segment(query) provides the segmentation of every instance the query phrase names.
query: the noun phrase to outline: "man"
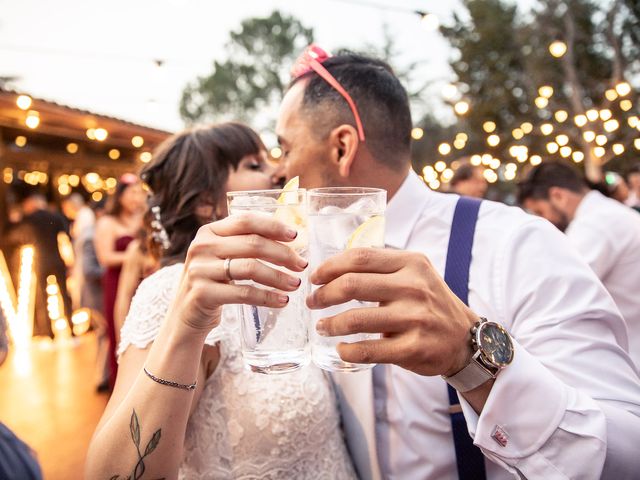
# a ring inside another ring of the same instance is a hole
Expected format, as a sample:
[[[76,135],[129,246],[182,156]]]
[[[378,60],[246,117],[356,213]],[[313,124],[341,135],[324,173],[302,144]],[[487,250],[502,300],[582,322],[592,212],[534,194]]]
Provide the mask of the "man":
[[[458,168],[450,181],[451,191],[460,195],[478,198],[484,198],[488,187],[488,183],[483,174],[483,168],[466,163]]]
[[[285,95],[276,129],[284,154],[287,177],[299,175],[304,187],[339,186],[364,186],[385,188],[390,199],[386,215],[386,250],[352,249],[335,256],[311,274],[310,280],[321,287],[306,301],[314,309],[341,304],[350,299],[380,302],[379,308],[353,310],[318,322],[318,331],[327,336],[367,332],[384,334],[380,340],[339,345],[339,355],[347,362],[385,364],[363,373],[335,375],[350,450],[362,478],[458,479],[457,455],[462,473],[472,456],[455,449],[444,375],[461,390],[461,407],[471,435],[486,457],[487,478],[613,478],[634,478],[640,468],[637,446],[640,442],[640,385],[632,364],[619,343],[626,344],[626,328],[615,306],[591,271],[568,246],[560,233],[544,222],[517,209],[484,201],[479,212],[469,276],[469,308],[443,282],[449,236],[458,197],[429,191],[410,167],[410,134],[412,125],[406,92],[385,62],[350,54],[327,58],[314,46],[294,68],[295,78]],[[501,337],[497,349],[513,347],[513,360],[492,378],[471,373],[466,380],[457,374],[476,370],[470,331],[482,317],[504,324],[513,337]],[[466,478],[484,478],[477,470]]]
[[[640,164],[636,164],[627,171],[626,180],[630,191],[627,200],[626,204],[640,212]]]
[[[625,319],[629,334],[629,352],[636,365],[640,367],[640,217],[636,212],[615,200],[606,197],[599,192],[588,188],[585,180],[571,167],[561,163],[551,162],[540,165],[532,170],[525,181],[519,185],[519,201],[527,210],[548,220],[565,233],[570,241],[600,279],[613,298]]]
[[[72,304],[74,309],[88,307],[82,303],[82,293],[84,289],[85,278],[83,272],[83,246],[88,235],[92,234],[95,223],[95,215],[93,211],[86,203],[83,197],[80,193],[75,192],[63,200],[61,205],[64,215],[72,222],[71,229],[71,237],[73,246],[74,260],[71,274],[71,278],[73,279],[71,291]]]
[[[53,332],[50,320],[47,313],[47,277],[55,276],[63,303],[61,307],[61,316],[65,317],[73,334],[71,318],[72,306],[66,283],[66,271],[67,267],[61,255],[61,240],[66,238],[66,242],[70,244],[62,215],[49,212],[45,196],[36,190],[29,190],[22,201],[21,208],[24,216],[18,228],[22,244],[31,244],[35,246],[35,267],[37,283],[34,335],[46,335],[53,338]]]

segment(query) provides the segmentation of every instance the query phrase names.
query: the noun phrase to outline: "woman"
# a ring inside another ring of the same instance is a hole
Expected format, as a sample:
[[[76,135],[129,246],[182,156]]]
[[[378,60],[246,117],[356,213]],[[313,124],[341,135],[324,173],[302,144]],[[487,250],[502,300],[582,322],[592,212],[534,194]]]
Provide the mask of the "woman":
[[[116,336],[116,342],[119,342],[119,333],[123,325],[133,297],[137,288],[142,280],[156,271],[159,267],[157,257],[150,252],[147,244],[148,240],[144,227],[132,242],[128,246],[125,253],[125,258],[123,262],[118,284],[118,289],[114,309],[114,321]]]
[[[153,193],[149,203],[160,219],[153,234],[163,247],[163,267],[140,284],[121,333],[120,366],[114,392],[95,433],[88,453],[86,478],[182,478],[187,479],[356,478],[342,438],[335,398],[328,379],[313,365],[282,376],[265,376],[244,370],[241,360],[239,322],[229,305],[241,303],[279,307],[289,301],[285,293],[297,290],[300,281],[257,260],[262,260],[300,273],[308,263],[283,243],[292,241],[298,234],[272,218],[256,215],[223,218],[226,214],[225,193],[230,190],[264,189],[273,187],[279,178],[266,161],[265,149],[256,133],[241,124],[230,123],[181,133],[162,144],[142,174]],[[252,280],[283,293],[233,284],[232,280]]]
[[[106,213],[97,221],[94,240],[96,253],[101,266],[105,269],[103,277],[104,313],[109,341],[109,351],[110,385],[114,386],[117,369],[115,351],[117,346],[114,319],[114,307],[117,294],[119,278],[127,247],[141,227],[145,206],[145,195],[138,177],[132,174],[125,174],[120,179]]]

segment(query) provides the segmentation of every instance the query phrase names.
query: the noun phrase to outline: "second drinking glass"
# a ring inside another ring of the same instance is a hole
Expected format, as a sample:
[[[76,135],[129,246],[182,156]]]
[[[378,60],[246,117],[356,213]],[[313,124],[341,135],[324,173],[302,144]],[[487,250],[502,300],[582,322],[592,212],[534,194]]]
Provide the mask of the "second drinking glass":
[[[310,273],[330,257],[350,248],[384,248],[384,214],[386,206],[386,190],[367,188],[335,187],[337,188],[322,188],[309,190],[307,196],[307,207],[310,243],[309,245]],[[378,334],[358,334],[339,337],[325,337],[318,334],[315,327],[320,319],[335,315],[356,308],[376,307],[375,303],[353,300],[346,303],[328,308],[311,312],[310,339],[313,363],[326,370],[333,371],[353,372],[373,368],[371,364],[359,364],[344,362],[339,356],[336,350],[337,344],[341,342],[353,342],[380,338]],[[314,290],[320,287],[312,286]]]

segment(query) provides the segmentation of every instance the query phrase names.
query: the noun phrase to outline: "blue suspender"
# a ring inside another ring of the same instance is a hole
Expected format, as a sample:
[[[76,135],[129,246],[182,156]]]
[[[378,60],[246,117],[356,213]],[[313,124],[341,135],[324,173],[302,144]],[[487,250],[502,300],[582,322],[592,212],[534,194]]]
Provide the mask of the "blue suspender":
[[[481,200],[465,197],[460,197],[455,208],[448,247],[444,279],[449,288],[468,306],[469,280],[469,272],[474,235]],[[460,407],[457,392],[449,385],[448,390],[453,435],[459,479],[464,480],[486,480],[484,457],[480,449],[474,445],[468,431],[465,419]]]
[[[468,294],[469,272],[473,242],[478,213],[481,201],[465,197],[461,197],[458,201],[455,209],[448,248],[444,278],[449,287],[464,303],[468,305]],[[448,386],[452,428],[459,480],[486,480],[484,457],[480,449],[474,445],[468,431],[465,419],[460,407],[457,393],[452,387]],[[379,465],[384,479],[389,469],[389,434],[386,414],[381,417],[376,416],[376,439]],[[376,411],[386,412],[386,393],[385,370],[384,366],[379,365],[373,368],[374,404]]]

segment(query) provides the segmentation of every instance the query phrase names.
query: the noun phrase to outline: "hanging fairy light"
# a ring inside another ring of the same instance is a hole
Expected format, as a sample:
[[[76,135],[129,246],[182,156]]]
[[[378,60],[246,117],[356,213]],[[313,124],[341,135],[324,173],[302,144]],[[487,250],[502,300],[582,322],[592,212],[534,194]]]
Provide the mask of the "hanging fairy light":
[[[488,133],[491,133],[495,131],[496,129],[496,123],[492,121],[485,121],[483,124],[483,130]]]
[[[514,139],[519,140],[523,138],[525,134],[523,130],[521,128],[517,128],[512,130],[512,135]]]
[[[619,155],[623,154],[625,151],[625,146],[619,143],[617,143],[612,145],[612,150],[614,154]]]
[[[572,155],[572,158],[575,163],[579,163],[583,161],[584,159],[584,153],[580,151],[574,151]]]
[[[480,155],[476,154],[473,154],[470,159],[470,163],[474,166],[478,166],[482,164],[482,158]]]
[[[446,168],[446,164],[445,162],[440,160],[435,163],[434,167],[437,172],[443,172]]]
[[[599,146],[593,149],[593,152],[596,157],[601,158],[605,156],[606,151],[603,147]]]
[[[583,132],[583,137],[585,141],[589,142],[589,143],[594,141],[596,137],[596,133],[593,131],[587,131]]]
[[[581,115],[576,115],[574,118],[574,123],[579,127],[583,127],[588,121],[586,115],[580,114]]]
[[[624,112],[631,110],[631,109],[633,106],[631,100],[625,99],[620,102],[620,106],[621,110],[626,111]]]
[[[547,151],[551,154],[553,154],[557,153],[559,149],[559,145],[557,143],[553,142],[549,142],[546,146]]]
[[[276,160],[281,158],[283,154],[282,149],[279,147],[275,147],[270,150],[269,154],[271,158],[276,159]]]
[[[560,110],[556,112],[555,111],[554,118],[560,123],[561,123],[565,122],[568,118],[568,112],[564,110]]]
[[[70,154],[74,154],[78,152],[78,144],[71,142],[73,143],[69,143],[66,147],[67,152]]]
[[[562,58],[560,57],[564,56],[567,51],[567,45],[563,41],[557,40],[556,40],[549,45],[549,51],[553,57],[558,58]]]
[[[618,94],[616,90],[614,89],[608,89],[605,93],[605,95],[606,99],[612,102],[616,100],[618,98]]]
[[[596,136],[595,141],[598,146],[604,146],[608,141],[608,137],[607,139],[606,135],[601,134]]]
[[[564,134],[559,134],[561,135],[557,135],[555,139],[557,144],[561,146],[563,146],[567,145],[569,141],[569,137],[568,136]]]
[[[602,121],[606,121],[612,118],[612,114],[613,115],[610,109],[601,109],[599,113],[600,118]]]
[[[442,143],[438,146],[438,150],[441,155],[448,155],[451,151],[451,146],[447,143]]]
[[[549,123],[545,123],[540,126],[540,130],[543,134],[544,135],[550,135],[554,130],[554,129],[553,125]]]
[[[539,96],[545,98],[549,99],[553,95],[554,91],[553,87],[546,85],[545,86],[541,86],[538,90]]]
[[[109,158],[113,160],[116,160],[120,158],[120,151],[117,149],[111,149],[108,153]]]
[[[572,153],[573,151],[571,147],[567,146],[562,146],[559,151],[561,156],[564,158],[568,158]]]
[[[454,109],[455,113],[461,116],[465,115],[469,112],[470,108],[469,103],[463,100],[458,102],[454,105]]]
[[[627,95],[631,92],[631,87],[629,83],[625,82],[621,82],[615,86],[615,89],[618,94],[618,95],[623,97]]]
[[[599,117],[599,112],[595,109],[591,109],[586,112],[586,116],[588,120],[592,122],[596,121]]]
[[[488,145],[492,147],[496,147],[500,142],[500,137],[497,135],[493,134],[488,137],[487,140]]]
[[[609,133],[613,132],[619,128],[619,122],[615,119],[611,119],[604,123],[604,127],[605,131]]]
[[[422,128],[418,127],[414,127],[411,132],[411,135],[414,140],[418,140],[422,139],[424,135],[424,131]]]
[[[542,159],[541,156],[537,155],[533,155],[530,157],[530,161],[531,165],[536,166],[542,163]]]
[[[102,142],[103,141],[108,137],[108,132],[106,129],[102,128],[96,128],[94,132],[95,140]]]
[[[32,99],[30,96],[26,95],[19,95],[16,100],[16,105],[22,110],[29,110],[32,104]]]
[[[40,122],[40,117],[39,112],[32,110],[30,110],[27,115],[25,120],[25,124],[28,128],[32,129],[36,129],[39,126]]]
[[[145,151],[140,154],[139,158],[142,163],[147,163],[151,161],[152,157],[152,156],[151,152]]]
[[[549,102],[548,98],[542,97],[537,97],[534,102],[537,108],[539,109],[543,109],[547,107]]]
[[[24,147],[27,143],[27,138],[24,136],[20,135],[16,137],[15,141],[15,145],[20,148]]]
[[[494,170],[488,169],[483,170],[483,175],[487,181],[487,182],[491,183],[495,183],[498,179],[498,177]]]

